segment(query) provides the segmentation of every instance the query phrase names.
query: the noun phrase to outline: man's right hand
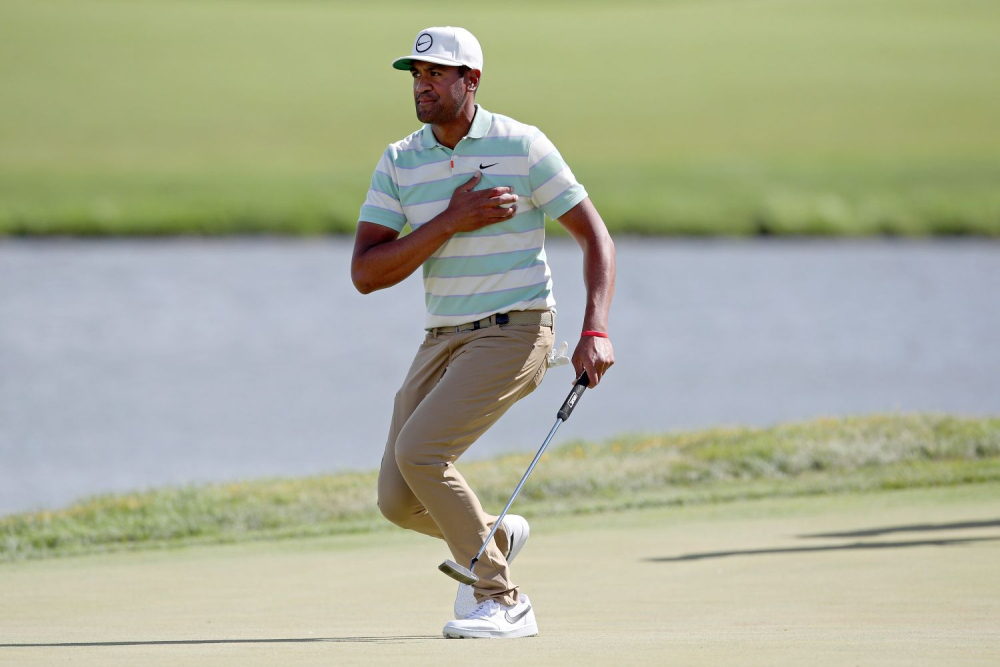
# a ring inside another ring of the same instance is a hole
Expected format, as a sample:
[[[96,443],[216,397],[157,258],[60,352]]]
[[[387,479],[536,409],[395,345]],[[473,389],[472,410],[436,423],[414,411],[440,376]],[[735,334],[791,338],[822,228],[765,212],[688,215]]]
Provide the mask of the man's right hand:
[[[441,215],[447,222],[452,233],[473,231],[515,217],[518,198],[511,187],[501,186],[478,191],[473,190],[482,178],[482,173],[477,170],[470,180],[455,189],[448,207]]]
[[[517,196],[511,187],[502,186],[478,191],[472,190],[482,179],[481,171],[454,191],[447,209],[427,224],[421,225],[403,238],[391,228],[371,222],[361,221],[357,230],[351,268],[352,281],[358,290],[364,294],[396,284],[410,275],[456,233],[472,231],[512,218],[516,213]]]

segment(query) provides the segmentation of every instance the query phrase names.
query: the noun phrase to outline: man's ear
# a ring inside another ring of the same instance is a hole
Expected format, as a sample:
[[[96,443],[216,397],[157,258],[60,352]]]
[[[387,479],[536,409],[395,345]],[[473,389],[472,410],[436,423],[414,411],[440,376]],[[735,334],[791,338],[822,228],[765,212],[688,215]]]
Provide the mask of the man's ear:
[[[474,91],[478,88],[481,74],[481,70],[475,69],[471,69],[465,74],[466,84],[467,87],[470,91]]]

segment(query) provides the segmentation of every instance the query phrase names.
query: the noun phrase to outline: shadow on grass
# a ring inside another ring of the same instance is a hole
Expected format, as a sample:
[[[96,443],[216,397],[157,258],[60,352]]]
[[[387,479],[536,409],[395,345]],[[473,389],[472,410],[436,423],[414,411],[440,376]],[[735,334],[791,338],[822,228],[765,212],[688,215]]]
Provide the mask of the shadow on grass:
[[[1000,541],[1000,537],[984,537],[978,538],[924,540],[901,542],[858,542],[849,544],[808,547],[792,547],[695,553],[669,557],[647,558],[644,562],[684,562],[738,556],[748,556],[841,551],[862,550],[894,549],[933,546],[953,546],[981,542]]]
[[[126,641],[94,642],[34,643],[0,644],[0,649],[7,648],[50,648],[95,647],[150,646],[197,645],[228,644],[270,644],[293,643],[359,643],[392,644],[442,639],[440,635],[424,636],[342,637],[298,638],[251,639],[222,639],[176,640]]]
[[[913,532],[926,532],[1000,527],[1000,519],[994,520],[961,522],[942,524],[919,524],[867,529],[849,532],[808,534],[797,536],[801,538],[839,538],[862,537],[871,537],[894,533]]]

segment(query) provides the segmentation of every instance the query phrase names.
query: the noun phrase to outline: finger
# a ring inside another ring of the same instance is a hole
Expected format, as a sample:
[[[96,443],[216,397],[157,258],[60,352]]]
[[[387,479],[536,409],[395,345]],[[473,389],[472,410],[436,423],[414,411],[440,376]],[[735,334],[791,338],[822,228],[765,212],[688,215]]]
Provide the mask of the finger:
[[[498,186],[493,188],[490,192],[490,197],[497,197],[508,194],[513,193],[513,188],[506,186]]]
[[[596,387],[599,384],[601,375],[592,362],[585,361],[578,367],[574,363],[575,374],[574,378],[580,377],[585,370],[590,381],[588,388]],[[575,384],[576,378],[572,382]]]
[[[501,220],[510,218],[514,217],[517,213],[517,205],[511,205],[508,207],[500,207],[495,209],[498,213],[496,217]]]
[[[482,176],[481,171],[476,171],[473,175],[468,181],[456,188],[456,191],[465,192],[471,191],[475,186],[481,180]]]
[[[519,199],[518,194],[509,193],[505,193],[491,199],[498,206],[516,203]]]

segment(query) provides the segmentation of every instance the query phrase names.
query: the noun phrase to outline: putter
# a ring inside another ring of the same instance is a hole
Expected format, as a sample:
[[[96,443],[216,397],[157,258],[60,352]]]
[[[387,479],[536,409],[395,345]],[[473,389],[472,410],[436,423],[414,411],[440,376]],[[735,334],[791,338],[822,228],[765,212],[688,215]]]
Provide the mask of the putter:
[[[495,533],[527,479],[552,439],[559,426],[570,417],[573,410],[589,384],[589,378],[585,370],[576,382],[570,393],[557,413],[557,420],[515,489],[503,510],[495,522],[488,536],[472,560],[468,569],[449,559],[440,564],[438,569],[459,582],[471,585],[476,583],[479,578],[473,571],[475,565],[493,538]]]

